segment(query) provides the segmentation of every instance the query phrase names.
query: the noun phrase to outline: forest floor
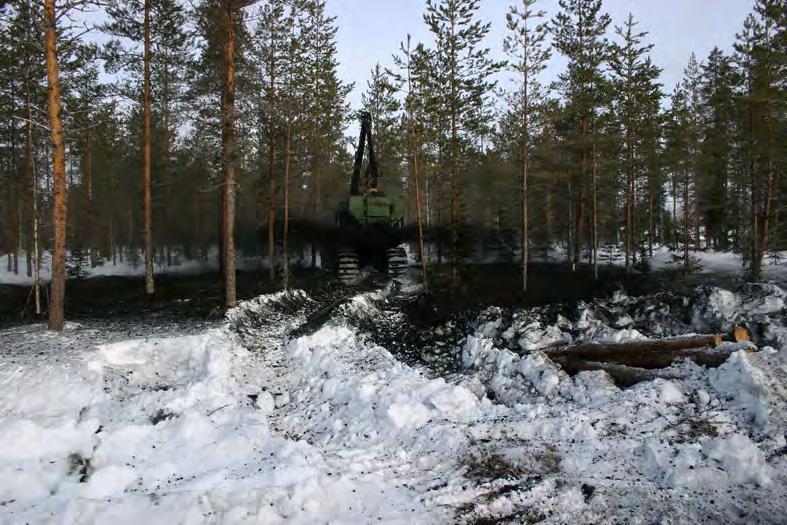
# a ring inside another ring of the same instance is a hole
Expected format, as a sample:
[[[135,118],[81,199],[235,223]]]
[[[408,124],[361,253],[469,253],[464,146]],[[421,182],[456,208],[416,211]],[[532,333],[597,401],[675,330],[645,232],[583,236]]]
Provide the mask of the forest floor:
[[[555,303],[547,293],[537,305],[506,304],[502,292],[489,293],[499,306],[476,297],[483,275],[452,309],[442,295],[424,297],[415,284],[391,284],[348,291],[332,286],[255,296],[221,318],[206,304],[198,315],[185,315],[193,307],[174,296],[155,306],[112,314],[92,305],[60,334],[49,333],[41,323],[15,324],[0,330],[0,523],[345,523],[583,523],[782,522],[787,506],[787,293],[783,284],[751,285],[724,278],[669,289],[658,278],[636,290],[611,274],[604,289],[589,289]],[[614,341],[727,331],[736,323],[751,329],[758,352],[737,351],[717,370],[683,362],[661,371],[665,378],[619,389],[605,372],[565,373],[540,351],[556,342]]]

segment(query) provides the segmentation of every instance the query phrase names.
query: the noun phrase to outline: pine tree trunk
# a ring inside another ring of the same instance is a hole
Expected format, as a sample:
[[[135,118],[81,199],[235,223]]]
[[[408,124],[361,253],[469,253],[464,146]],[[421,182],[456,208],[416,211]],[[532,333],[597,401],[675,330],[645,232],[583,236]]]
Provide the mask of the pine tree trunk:
[[[580,171],[577,187],[577,198],[576,215],[574,218],[576,229],[573,241],[574,243],[572,271],[577,271],[581,256],[581,244],[584,237],[584,219],[585,209],[584,209],[586,194],[585,189],[587,170],[587,141],[588,125],[587,118],[583,117],[581,123],[581,148]]]
[[[269,203],[268,214],[268,246],[269,276],[272,282],[275,280],[275,266],[274,262],[275,250],[276,186],[274,174],[275,151],[274,142],[274,125],[273,121],[274,103],[275,75],[274,76],[275,58],[273,51],[270,51],[269,73],[268,114],[268,185],[268,199]],[[275,43],[270,42],[271,49]]]
[[[56,23],[55,0],[45,0],[44,5],[45,45],[45,55],[48,85],[48,107],[53,155],[53,176],[54,196],[53,211],[54,233],[54,245],[52,259],[52,275],[49,317],[49,330],[63,330],[64,323],[65,273],[67,211],[67,193],[64,134],[61,114],[60,85],[56,44]]]
[[[459,205],[460,197],[458,161],[459,146],[457,114],[459,110],[458,105],[456,58],[458,52],[455,48],[455,39],[451,38],[450,87],[451,105],[450,110],[450,136],[451,158],[450,184],[451,188],[450,201],[450,225],[452,246],[451,255],[452,285],[458,286],[458,261],[459,239]],[[454,22],[452,18],[451,27],[451,37],[455,35]]]
[[[673,241],[673,250],[677,250],[678,242],[678,233],[677,202],[677,186],[678,184],[677,179],[678,175],[676,170],[672,177],[672,223],[673,229],[672,233]]]
[[[234,308],[236,303],[235,247],[234,242],[235,212],[235,194],[236,190],[235,173],[235,126],[234,31],[234,13],[231,0],[225,0],[225,22],[226,26],[224,96],[223,104],[222,165],[224,173],[222,201],[222,253],[225,295],[225,303],[228,308]]]
[[[149,296],[155,293],[153,263],[152,207],[151,186],[152,155],[151,148],[151,37],[150,19],[151,15],[151,0],[145,0],[144,9],[144,60],[143,113],[143,185],[145,250],[146,292]]]
[[[527,293],[529,254],[529,217],[528,213],[529,181],[529,101],[529,85],[528,70],[529,64],[525,62],[525,67],[523,68],[522,91],[523,96],[522,103],[522,131],[521,144],[522,166],[522,257],[521,265],[522,279],[522,289],[523,293]]]
[[[653,176],[653,170],[650,170],[648,181],[648,254],[651,259],[653,256],[653,240],[655,235],[653,215],[654,215],[654,201],[655,197]]]
[[[690,267],[689,252],[689,243],[691,234],[689,224],[689,190],[690,178],[687,170],[685,174],[683,198],[683,208],[684,230],[683,235],[684,247],[684,259],[683,263],[684,271],[684,276],[688,275]]]
[[[27,89],[26,104],[27,115],[26,134],[26,146],[25,150],[27,177],[31,190],[32,220],[33,258],[34,299],[36,315],[41,315],[40,290],[40,268],[39,245],[39,232],[38,227],[39,223],[38,200],[38,181],[36,173],[35,158],[33,147],[33,133],[32,124],[33,120],[32,107],[32,90],[30,84],[30,70],[29,57],[26,57],[27,81],[26,85]],[[28,270],[30,267],[30,263],[28,263]]]
[[[419,256],[421,260],[422,272],[422,280],[425,291],[429,286],[428,271],[428,264],[424,238],[424,225],[423,212],[421,203],[420,178],[420,173],[418,156],[416,146],[414,123],[412,130],[413,138],[413,167],[415,183],[415,191],[416,209],[418,232],[419,252]]]
[[[21,181],[15,178],[11,183],[14,191],[12,214],[13,234],[12,246],[13,262],[13,270],[14,274],[19,274],[19,254],[22,248],[22,216],[24,185]],[[8,146],[10,150],[11,166],[11,173],[17,174],[18,170],[16,149],[16,119],[11,119],[9,129],[10,138]],[[14,90],[12,86],[11,97],[15,96]]]
[[[93,176],[91,143],[89,135],[82,147],[84,148],[82,159],[82,187],[83,193],[82,197],[83,203],[83,232],[84,246],[88,249],[91,267],[96,267],[92,239],[92,225],[93,221],[92,214],[92,180]]]
[[[598,281],[598,261],[599,239],[598,231],[599,223],[598,200],[598,192],[597,161],[596,141],[595,128],[595,122],[593,128],[592,151],[592,174],[593,208],[593,263],[594,279]]]
[[[626,228],[625,251],[625,266],[626,274],[629,275],[631,271],[631,262],[633,246],[633,210],[634,202],[633,163],[633,150],[632,123],[628,120],[626,128],[626,157],[627,161],[626,170]],[[630,98],[631,94],[626,94]]]
[[[771,124],[771,119],[769,114],[768,119],[768,136],[767,159],[768,158],[765,206],[761,223],[760,236],[760,240],[758,254],[760,270],[760,275],[762,275],[762,262],[769,248],[769,228],[771,219],[773,214],[775,193],[775,172],[773,146],[773,134]]]
[[[289,187],[291,156],[291,123],[288,118],[287,127],[285,135],[285,160],[283,188],[283,213],[282,242],[283,288],[287,291],[289,284],[289,247],[288,243],[289,217]]]
[[[166,228],[170,221],[169,206],[172,201],[172,189],[173,183],[171,175],[171,137],[170,126],[171,121],[169,68],[168,57],[165,57],[165,73],[162,79],[162,85],[161,89],[162,95],[162,139],[161,154],[162,158],[161,171],[161,179],[164,184],[164,205],[157,224],[157,230],[160,238],[165,247],[167,256],[166,261],[167,266],[172,266],[172,259],[170,243],[173,238]]]

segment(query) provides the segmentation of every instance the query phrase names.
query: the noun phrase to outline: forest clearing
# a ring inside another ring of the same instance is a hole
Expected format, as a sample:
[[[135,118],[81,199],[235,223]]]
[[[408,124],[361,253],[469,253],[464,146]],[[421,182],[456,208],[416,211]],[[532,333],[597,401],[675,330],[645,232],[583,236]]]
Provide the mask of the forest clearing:
[[[0,4],[0,524],[403,523],[783,523],[787,507],[787,233],[784,227],[787,154],[787,3],[783,0],[669,0],[637,3],[618,0],[396,0],[13,0]]]

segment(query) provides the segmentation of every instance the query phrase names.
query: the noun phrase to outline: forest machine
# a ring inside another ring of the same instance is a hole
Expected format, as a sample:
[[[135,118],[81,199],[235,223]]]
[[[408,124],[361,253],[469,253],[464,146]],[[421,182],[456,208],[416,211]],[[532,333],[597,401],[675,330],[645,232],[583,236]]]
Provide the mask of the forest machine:
[[[404,203],[402,199],[389,197],[378,188],[379,168],[375,154],[372,127],[372,118],[369,112],[363,110],[360,114],[360,135],[356,150],[348,200],[342,203],[337,214],[337,224],[341,238],[336,259],[336,266],[338,277],[343,283],[348,284],[358,280],[361,269],[370,266],[393,277],[400,276],[406,266],[406,252],[401,244],[404,219]],[[368,160],[365,171],[363,170],[364,156],[368,149]]]

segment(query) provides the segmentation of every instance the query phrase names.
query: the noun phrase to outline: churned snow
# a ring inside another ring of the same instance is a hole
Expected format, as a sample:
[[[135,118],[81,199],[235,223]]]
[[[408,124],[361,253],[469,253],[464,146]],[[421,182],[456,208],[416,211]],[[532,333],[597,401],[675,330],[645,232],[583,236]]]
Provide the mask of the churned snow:
[[[675,305],[644,302],[621,294],[609,301],[578,305],[577,314],[550,316],[538,309],[518,311],[509,324],[493,308],[484,313],[455,350],[459,373],[437,378],[427,369],[406,363],[365,336],[352,319],[372,317],[386,290],[365,294],[341,307],[340,316],[311,332],[290,338],[287,333],[305,321],[313,300],[304,292],[277,293],[243,303],[229,314],[225,325],[201,331],[131,338],[89,325],[71,325],[61,334],[48,333],[40,325],[5,329],[0,338],[0,523],[471,523],[481,519],[562,523],[609,522],[781,522],[787,505],[787,383],[781,287],[759,287],[744,293],[702,289],[680,316],[685,324],[663,324],[677,313]],[[669,335],[697,330],[689,313],[707,325],[720,328],[742,320],[760,320],[771,348],[768,352],[736,351],[719,369],[709,370],[689,362],[673,365],[669,379],[661,378],[621,390],[601,370],[569,376],[540,350],[557,342],[640,338],[660,331]],[[758,305],[746,314],[740,305]]]

